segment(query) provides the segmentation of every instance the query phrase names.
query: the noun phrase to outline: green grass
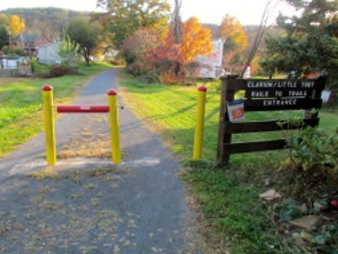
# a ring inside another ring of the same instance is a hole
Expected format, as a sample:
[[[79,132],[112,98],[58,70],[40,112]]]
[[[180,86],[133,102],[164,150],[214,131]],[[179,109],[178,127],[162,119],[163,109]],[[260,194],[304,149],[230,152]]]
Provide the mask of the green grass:
[[[90,67],[82,67],[81,70],[85,75],[73,76],[67,76],[50,79],[34,79],[4,78],[0,79],[0,158],[14,150],[16,146],[25,142],[35,134],[43,129],[42,100],[42,93],[41,89],[44,84],[51,84],[54,88],[54,97],[56,103],[66,103],[70,101],[76,93],[77,89],[83,85],[93,75],[111,66],[104,64],[95,64]]]
[[[220,96],[216,88],[218,84],[208,84],[203,147],[203,158],[205,162],[195,163],[188,163],[188,169],[183,172],[182,177],[187,183],[200,208],[206,229],[202,230],[212,249],[207,253],[225,253],[227,249],[231,249],[231,254],[307,253],[305,249],[296,248],[288,239],[279,234],[273,224],[271,208],[260,201],[258,195],[266,190],[266,180],[272,181],[277,173],[279,167],[287,157],[287,151],[273,151],[235,155],[231,156],[231,166],[226,168],[221,167],[215,162],[217,146]],[[123,87],[123,95],[124,101],[140,119],[148,123],[151,129],[159,133],[170,146],[171,150],[185,163],[190,161],[192,155],[197,96],[196,87],[148,85],[141,82],[121,72],[120,83]],[[319,115],[321,119],[319,127],[331,130],[338,128],[338,121],[337,112],[326,112],[322,110]],[[238,142],[246,140],[268,139],[282,134],[278,133],[258,133],[233,136],[233,141]],[[246,119],[253,120],[280,118],[281,114],[277,112],[251,112],[246,114]],[[300,112],[292,112],[292,114],[300,114]]]

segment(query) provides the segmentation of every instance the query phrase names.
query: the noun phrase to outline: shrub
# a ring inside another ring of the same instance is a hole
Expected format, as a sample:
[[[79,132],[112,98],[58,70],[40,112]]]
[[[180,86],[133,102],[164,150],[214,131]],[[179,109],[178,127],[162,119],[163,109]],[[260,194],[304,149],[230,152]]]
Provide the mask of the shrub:
[[[18,47],[11,47],[5,46],[2,48],[2,52],[6,55],[13,56],[23,56],[27,55],[23,50],[22,48]]]
[[[300,136],[296,139],[290,140],[289,144],[292,148],[292,152],[293,160],[300,164],[304,170],[306,170],[314,167],[321,166],[332,168],[336,174],[338,170],[338,130],[332,133],[316,128],[309,127],[300,131]]]
[[[52,67],[52,69],[47,73],[41,76],[44,78],[52,78],[59,77],[67,75],[78,75],[80,74],[76,69],[63,66],[54,66],[56,67]]]
[[[287,146],[290,150],[289,156],[292,163],[297,165],[299,168],[305,171],[312,169],[317,169],[326,176],[338,178],[338,128],[335,132],[330,132],[314,127],[307,127],[303,129],[299,129],[297,135],[293,134],[286,134],[286,140]],[[298,126],[301,128],[302,124]],[[290,133],[290,131],[283,133]]]

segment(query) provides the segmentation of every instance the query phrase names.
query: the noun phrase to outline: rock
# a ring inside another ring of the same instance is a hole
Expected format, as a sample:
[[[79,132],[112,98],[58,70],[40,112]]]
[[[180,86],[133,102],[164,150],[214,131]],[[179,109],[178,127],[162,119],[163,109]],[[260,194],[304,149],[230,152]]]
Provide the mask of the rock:
[[[295,245],[301,248],[305,246],[306,246],[306,244],[304,240],[302,238],[299,233],[294,233],[293,232],[292,237],[294,240]]]
[[[301,213],[303,214],[307,214],[308,212],[308,208],[306,203],[302,203],[298,208]]]
[[[327,210],[329,208],[327,200],[318,200],[314,202],[313,205],[313,209],[315,213],[317,213]]]
[[[271,189],[259,195],[259,197],[265,200],[270,201],[274,200],[275,199],[281,198],[281,194],[280,194],[276,191],[273,189]]]
[[[305,229],[309,231],[311,231],[317,228],[321,222],[321,217],[314,215],[309,215],[293,220],[292,219],[289,223],[295,226],[297,226],[301,228]]]
[[[310,233],[303,230],[304,231],[301,231],[299,236],[304,240],[308,242],[308,243],[312,243],[312,244],[316,243],[314,236]]]
[[[315,244],[316,242],[314,236],[310,233],[304,230],[299,233],[293,233],[292,237],[293,237],[294,240],[296,245],[301,248],[304,247],[308,246],[308,243]]]
[[[271,181],[270,179],[265,179],[264,182],[265,186],[266,186],[270,185]]]

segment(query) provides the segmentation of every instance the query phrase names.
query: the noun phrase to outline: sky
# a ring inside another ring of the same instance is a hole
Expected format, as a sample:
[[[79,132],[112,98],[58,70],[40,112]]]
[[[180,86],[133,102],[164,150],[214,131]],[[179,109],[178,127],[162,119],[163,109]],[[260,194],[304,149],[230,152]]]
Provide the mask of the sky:
[[[182,0],[182,16],[184,20],[192,16],[196,17],[203,23],[207,23],[220,24],[225,14],[229,14],[234,17],[244,25],[259,24],[265,7],[268,0]],[[40,7],[57,7],[74,10],[85,11],[96,11],[96,0],[0,0],[0,10],[11,8],[23,7],[27,8]],[[274,23],[276,17],[279,11],[289,15],[292,13],[290,8],[283,4],[281,0],[273,0],[272,3],[277,3],[276,7],[272,9],[268,24]],[[174,0],[168,0],[171,4]]]

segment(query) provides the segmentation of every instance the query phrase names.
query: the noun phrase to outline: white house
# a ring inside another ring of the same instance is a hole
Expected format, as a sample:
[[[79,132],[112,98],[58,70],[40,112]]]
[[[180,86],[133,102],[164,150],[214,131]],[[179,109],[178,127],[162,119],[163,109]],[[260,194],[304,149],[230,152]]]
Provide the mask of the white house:
[[[194,76],[201,78],[217,78],[221,75],[222,71],[222,67],[223,47],[224,41],[221,39],[212,42],[213,46],[213,50],[209,56],[200,56],[196,58],[195,62],[199,63],[202,67],[201,68],[200,67],[198,73]]]
[[[58,54],[58,48],[61,43],[62,42],[53,42],[55,43],[50,43],[43,45],[37,47],[38,49],[37,59],[39,63],[51,65],[57,64],[61,64],[61,58]]]

